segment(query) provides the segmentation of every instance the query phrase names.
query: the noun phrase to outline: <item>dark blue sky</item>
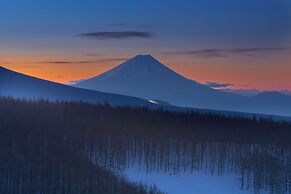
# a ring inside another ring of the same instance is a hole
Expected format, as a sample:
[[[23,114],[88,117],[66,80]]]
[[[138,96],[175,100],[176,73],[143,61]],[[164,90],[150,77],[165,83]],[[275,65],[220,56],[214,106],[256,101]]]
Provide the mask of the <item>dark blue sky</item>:
[[[104,58],[114,58],[129,57],[136,54],[149,53],[162,58],[169,58],[164,56],[170,53],[173,63],[196,65],[191,59],[193,52],[206,52],[210,49],[217,49],[225,52],[223,49],[258,49],[277,48],[280,52],[291,45],[291,0],[149,0],[145,1],[129,0],[37,0],[2,0],[0,8],[0,51],[1,63],[16,67],[18,63],[25,64],[32,63],[40,66],[40,62],[58,60],[87,60],[87,56],[100,55],[95,60],[100,60]],[[178,60],[179,56],[173,60],[175,56],[183,53],[188,60]],[[202,56],[218,55],[222,53],[207,53]],[[251,51],[246,54],[252,55]],[[272,50],[277,53],[276,49]]]
[[[11,40],[13,44],[16,40],[25,41],[38,41],[34,38],[41,38],[45,41],[54,38],[73,38],[72,36],[82,33],[100,31],[123,31],[127,30],[146,31],[153,34],[157,42],[161,41],[161,43],[171,40],[171,42],[183,47],[205,47],[209,46],[214,47],[253,46],[258,47],[263,46],[284,45],[291,32],[290,0],[179,0],[169,0],[165,1],[149,0],[145,1],[127,0],[120,1],[114,0],[100,0],[96,1],[92,0],[52,0],[48,1],[36,0],[1,0],[0,14],[1,40]],[[56,45],[47,45],[53,47]]]

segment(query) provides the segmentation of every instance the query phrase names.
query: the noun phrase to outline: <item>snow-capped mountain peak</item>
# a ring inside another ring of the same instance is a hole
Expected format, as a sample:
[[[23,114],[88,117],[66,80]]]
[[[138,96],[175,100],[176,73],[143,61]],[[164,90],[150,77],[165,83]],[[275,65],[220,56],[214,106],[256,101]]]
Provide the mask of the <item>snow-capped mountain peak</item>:
[[[115,77],[113,78],[131,79],[135,78],[140,79],[148,79],[159,78],[167,76],[170,76],[181,77],[181,76],[168,68],[150,55],[138,55],[123,63],[109,71],[106,72],[98,76],[105,79]]]
[[[150,100],[149,102],[153,103],[159,101],[166,102],[178,106],[210,109],[234,111],[269,114],[291,115],[291,98],[287,99],[279,96],[280,100],[273,101],[271,98],[263,96],[262,98],[254,97],[248,97],[212,89],[195,81],[185,78],[161,63],[150,55],[137,55],[131,59],[108,71],[90,79],[82,81],[74,86],[99,91],[132,96]]]

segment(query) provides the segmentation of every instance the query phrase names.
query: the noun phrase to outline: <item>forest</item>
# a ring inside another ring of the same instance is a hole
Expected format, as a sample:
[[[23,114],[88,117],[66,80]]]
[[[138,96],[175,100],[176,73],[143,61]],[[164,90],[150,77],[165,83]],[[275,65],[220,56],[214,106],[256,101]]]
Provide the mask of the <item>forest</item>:
[[[255,194],[263,190],[272,193],[291,193],[291,123],[269,119],[262,119],[255,116],[251,118],[243,118],[194,112],[171,112],[164,110],[150,110],[146,108],[112,107],[108,104],[94,105],[78,102],[51,102],[43,100],[32,101],[7,98],[0,98],[0,193],[11,194],[107,194],[150,194],[161,193],[154,185],[150,186],[128,181],[122,174],[123,169],[134,163],[145,168],[149,171],[153,170],[164,171],[165,173],[176,174],[183,171],[206,171],[211,174],[223,174],[234,173],[239,175],[242,189],[252,190]]]

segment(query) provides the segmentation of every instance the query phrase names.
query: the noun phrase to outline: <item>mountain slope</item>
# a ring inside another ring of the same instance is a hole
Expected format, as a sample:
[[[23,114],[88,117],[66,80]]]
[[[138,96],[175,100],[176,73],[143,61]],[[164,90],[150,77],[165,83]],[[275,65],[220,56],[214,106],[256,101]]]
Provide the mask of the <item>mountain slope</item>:
[[[36,78],[22,74],[0,67],[0,96],[7,96],[16,98],[37,99],[61,100],[68,101],[81,101],[91,103],[108,103],[112,105],[129,106],[153,106],[153,104],[146,101],[138,98],[106,93],[77,88],[44,80]]]
[[[149,55],[139,55],[106,72],[90,79],[82,81],[73,86],[83,88],[125,95],[133,96],[146,99],[155,99],[167,102],[177,106],[198,108],[233,111],[248,112],[252,113],[269,114],[282,115],[291,116],[291,98],[287,96],[281,96],[283,102],[272,101],[269,96],[267,97],[248,97],[212,89],[201,84],[195,81],[190,80],[178,74],[165,66],[151,56]]]
[[[235,97],[239,98],[240,96],[214,90],[194,81],[187,79],[166,67],[151,56],[147,55],[139,55],[120,65],[113,69],[93,78],[81,82],[75,85],[78,87],[109,92],[121,94],[128,94],[126,95],[141,97],[147,99],[154,99],[163,100],[175,105],[182,106],[192,106],[206,108],[200,98],[208,98],[209,96],[216,95],[216,97],[221,97],[225,98],[230,97]],[[200,101],[194,102],[195,97],[200,99]]]

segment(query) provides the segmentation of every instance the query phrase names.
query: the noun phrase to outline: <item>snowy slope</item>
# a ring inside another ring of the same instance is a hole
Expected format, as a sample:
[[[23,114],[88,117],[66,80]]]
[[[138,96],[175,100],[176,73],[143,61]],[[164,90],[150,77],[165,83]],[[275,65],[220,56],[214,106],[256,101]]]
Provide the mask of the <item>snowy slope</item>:
[[[198,172],[192,173],[186,172],[180,173],[177,175],[171,175],[161,172],[163,171],[155,172],[147,172],[146,170],[136,167],[132,167],[125,170],[125,176],[131,181],[136,182],[140,182],[149,186],[156,185],[160,191],[164,192],[168,194],[230,194],[251,194],[255,191],[250,191],[242,190],[240,185],[239,178],[235,175],[228,175],[230,174],[220,176],[207,174],[208,173]],[[260,192],[260,194],[266,194],[269,192]]]
[[[279,100],[276,96],[276,101],[269,97],[271,95],[262,95],[251,97],[215,90],[197,82],[184,77],[171,70],[149,55],[139,55],[106,72],[90,79],[81,82],[75,85],[77,87],[100,91],[138,97],[146,99],[159,100],[164,101],[177,106],[221,110],[268,114],[291,116],[291,97],[284,95],[282,95]]]
[[[0,96],[7,96],[16,98],[37,99],[61,100],[70,101],[80,101],[92,103],[108,103],[112,105],[131,106],[153,106],[152,103],[138,98],[119,95],[100,92],[77,88],[56,83],[36,78],[22,74],[11,71],[0,66]]]

